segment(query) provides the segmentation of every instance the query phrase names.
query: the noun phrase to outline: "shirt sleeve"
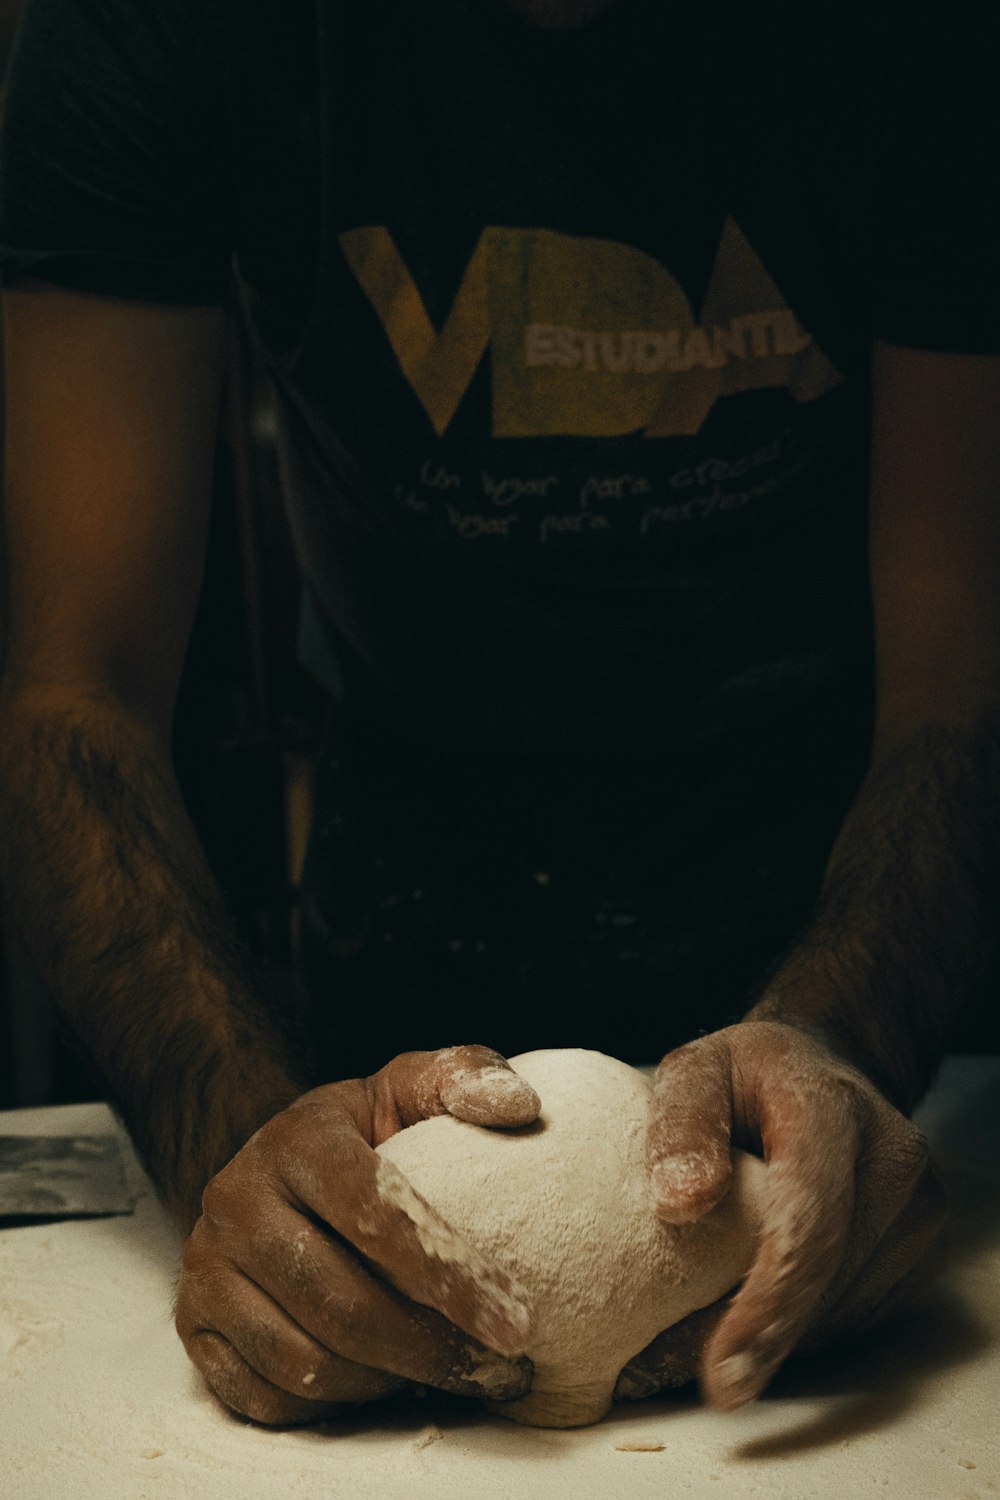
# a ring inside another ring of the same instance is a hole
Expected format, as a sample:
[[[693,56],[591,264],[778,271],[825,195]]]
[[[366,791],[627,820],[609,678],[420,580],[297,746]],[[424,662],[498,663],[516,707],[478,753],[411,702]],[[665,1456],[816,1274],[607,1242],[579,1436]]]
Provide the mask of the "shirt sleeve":
[[[163,302],[212,304],[228,300],[234,244],[225,123],[223,71],[214,56],[204,0],[28,0],[11,55],[0,140],[0,280],[9,285],[24,274],[89,292]]]

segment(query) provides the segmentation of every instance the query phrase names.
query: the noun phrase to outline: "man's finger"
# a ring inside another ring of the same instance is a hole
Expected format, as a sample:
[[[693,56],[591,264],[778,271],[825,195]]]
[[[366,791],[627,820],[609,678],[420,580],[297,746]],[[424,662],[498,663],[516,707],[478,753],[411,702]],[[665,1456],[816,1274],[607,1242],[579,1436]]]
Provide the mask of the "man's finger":
[[[402,1129],[443,1113],[479,1125],[506,1128],[528,1125],[537,1119],[541,1106],[535,1090],[513,1070],[502,1054],[484,1046],[466,1045],[432,1051],[401,1053],[366,1082],[371,1092],[371,1132],[370,1137],[360,1116],[356,1123],[373,1145],[380,1144]]]
[[[316,1119],[306,1098],[284,1114],[291,1128],[281,1154],[281,1178],[270,1185],[293,1195],[289,1208],[303,1210],[298,1232],[307,1233],[309,1214],[336,1232],[395,1288],[411,1300],[431,1308],[489,1348],[509,1357],[523,1354],[530,1340],[531,1321],[527,1293],[506,1273],[460,1236],[418,1195],[395,1164],[379,1156],[365,1143],[347,1116],[333,1124],[328,1109]],[[310,1292],[325,1293],[321,1274],[309,1278]],[[276,1240],[269,1226],[267,1240],[258,1234],[258,1245]],[[272,1293],[286,1306],[282,1291]]]
[[[807,1090],[774,1088],[769,1100],[754,1101],[762,1123],[768,1161],[767,1192],[760,1248],[729,1313],[709,1343],[702,1380],[705,1397],[714,1406],[730,1410],[757,1396],[814,1319],[815,1311],[842,1262],[853,1213],[854,1172],[860,1129],[846,1094],[838,1087],[813,1080]],[[817,1134],[816,1121],[823,1121],[822,1137]]]
[[[802,1350],[814,1350],[846,1334],[857,1335],[891,1315],[899,1305],[922,1290],[938,1269],[948,1208],[947,1192],[937,1171],[929,1162],[912,1192],[909,1202],[892,1224],[866,1262],[848,1278],[838,1276],[821,1305],[818,1318],[801,1343]]]
[[[471,1123],[496,1127],[519,1127],[532,1123],[539,1115],[541,1104],[536,1091],[515,1072],[501,1054],[483,1046],[464,1046],[445,1049],[433,1055],[435,1060],[428,1070],[443,1108],[455,1117]]]
[[[523,1394],[531,1380],[527,1362],[510,1360],[462,1331],[444,1316],[414,1303],[371,1273],[342,1242],[280,1199],[270,1208],[265,1233],[258,1233],[252,1245],[240,1240],[226,1245],[228,1260],[207,1258],[205,1274],[215,1281],[211,1297],[197,1299],[207,1309],[209,1326],[220,1329],[250,1362],[276,1383],[297,1392],[300,1377],[319,1369],[303,1343],[294,1358],[286,1338],[285,1317],[333,1356],[421,1384],[429,1384],[461,1395],[506,1399]],[[290,1358],[289,1368],[264,1352],[267,1368],[258,1362],[247,1339],[273,1340]],[[197,1288],[200,1280],[196,1228],[185,1254],[185,1281]],[[240,1330],[252,1322],[259,1331],[244,1335]]]
[[[732,1084],[730,1054],[725,1041],[713,1035],[688,1044],[667,1055],[658,1068],[652,1092],[651,1115],[645,1154],[658,1215],[667,1223],[684,1224],[700,1219],[719,1203],[727,1191],[731,1180]]]
[[[887,1105],[882,1108],[872,1107],[866,1117],[860,1155],[855,1167],[856,1191],[852,1232],[843,1262],[824,1299],[823,1308],[834,1305],[867,1271],[887,1237],[894,1235],[902,1219],[909,1221],[915,1193],[924,1177],[932,1171],[926,1139],[907,1119]]]
[[[256,1283],[222,1260],[212,1260],[202,1272],[188,1270],[179,1291],[175,1317],[178,1334],[199,1365],[204,1333],[219,1333],[253,1371],[269,1385],[310,1403],[371,1401],[407,1388],[410,1381],[341,1357],[314,1337]]]
[[[295,1396],[270,1384],[258,1374],[221,1334],[203,1328],[184,1341],[187,1352],[204,1376],[211,1389],[227,1407],[255,1421],[272,1426],[297,1425],[327,1420],[342,1415],[350,1408],[350,1404],[314,1402]]]

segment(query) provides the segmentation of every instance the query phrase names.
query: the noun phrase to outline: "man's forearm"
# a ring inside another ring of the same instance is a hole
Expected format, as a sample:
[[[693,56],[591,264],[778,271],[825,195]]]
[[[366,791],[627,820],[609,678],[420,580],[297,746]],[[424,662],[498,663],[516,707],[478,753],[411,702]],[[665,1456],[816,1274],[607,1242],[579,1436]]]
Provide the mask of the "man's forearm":
[[[150,726],[107,698],[62,700],[37,696],[6,699],[0,731],[0,873],[15,928],[69,1023],[106,1079],[152,1174],[172,1211],[183,1224],[194,1218],[203,1184],[263,1122],[300,1092],[306,1083],[264,998],[264,978],[240,944],[184,809],[163,740]]]
[[[910,1109],[926,1085],[947,1030],[971,995],[997,949],[1000,881],[1000,726],[996,713],[984,713],[963,725],[930,725],[882,757],[870,771],[840,833],[827,868],[814,920],[776,972],[746,1019],[788,1020],[814,1029],[867,1072],[901,1108]]]

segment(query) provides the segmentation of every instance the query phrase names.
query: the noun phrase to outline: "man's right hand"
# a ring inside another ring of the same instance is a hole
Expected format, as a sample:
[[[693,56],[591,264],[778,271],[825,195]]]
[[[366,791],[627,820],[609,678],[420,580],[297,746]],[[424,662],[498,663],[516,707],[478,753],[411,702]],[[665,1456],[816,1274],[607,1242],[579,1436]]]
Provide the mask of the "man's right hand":
[[[400,1129],[444,1112],[483,1126],[518,1127],[537,1118],[539,1098],[497,1053],[481,1046],[402,1054],[372,1077],[316,1087],[268,1122],[206,1186],[202,1211],[185,1245],[175,1320],[185,1348],[215,1393],[235,1411],[266,1424],[290,1424],[323,1420],[356,1403],[389,1395],[414,1383],[468,1396],[514,1399],[529,1389],[532,1371],[522,1354],[529,1341],[530,1314],[524,1291],[453,1232],[373,1149]]]

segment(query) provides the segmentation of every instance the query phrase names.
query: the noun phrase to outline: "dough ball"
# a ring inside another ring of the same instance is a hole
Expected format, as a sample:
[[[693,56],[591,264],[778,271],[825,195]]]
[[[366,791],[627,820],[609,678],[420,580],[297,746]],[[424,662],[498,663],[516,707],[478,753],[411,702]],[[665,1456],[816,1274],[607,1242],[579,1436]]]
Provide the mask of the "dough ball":
[[[620,1369],[660,1332],[728,1292],[748,1270],[757,1236],[766,1169],[758,1159],[734,1152],[734,1185],[722,1204],[700,1223],[668,1227],[657,1219],[643,1160],[652,1080],[634,1068],[598,1052],[570,1049],[531,1052],[512,1059],[512,1067],[536,1089],[543,1106],[538,1124],[514,1130],[495,1130],[440,1116],[405,1129],[377,1149],[397,1166],[412,1186],[469,1243],[509,1272],[528,1292],[533,1310],[533,1335],[526,1352],[536,1365],[532,1391],[520,1400],[490,1406],[506,1417],[536,1426],[567,1427],[596,1422],[607,1413]]]

